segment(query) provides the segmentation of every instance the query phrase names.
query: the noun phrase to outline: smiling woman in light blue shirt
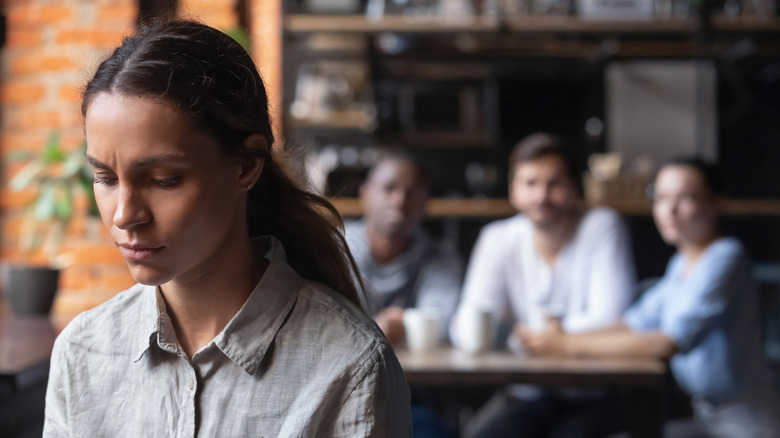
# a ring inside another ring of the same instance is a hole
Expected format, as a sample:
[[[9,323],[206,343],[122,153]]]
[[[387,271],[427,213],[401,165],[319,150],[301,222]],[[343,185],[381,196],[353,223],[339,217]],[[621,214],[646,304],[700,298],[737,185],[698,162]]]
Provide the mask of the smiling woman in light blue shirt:
[[[624,319],[627,326],[638,332],[659,331],[668,336],[677,348],[677,353],[671,358],[670,365],[677,381],[684,390],[698,400],[714,403],[722,403],[753,389],[771,384],[761,342],[756,287],[750,272],[745,252],[740,243],[734,238],[721,238],[711,244],[695,264],[685,271],[690,264],[685,254],[678,253],[672,259],[662,280],[645,294],[638,303],[629,310]]]
[[[528,348],[538,354],[558,354],[592,356],[640,356],[670,359],[671,369],[680,386],[692,397],[695,420],[681,428],[679,424],[667,428],[666,436],[704,436],[738,438],[767,438],[780,436],[777,415],[780,409],[763,352],[759,319],[757,290],[750,272],[748,258],[741,244],[734,238],[720,237],[717,226],[718,210],[718,185],[712,167],[697,159],[681,159],[665,165],[656,177],[653,210],[655,222],[664,240],[678,249],[661,280],[643,295],[625,315],[623,323],[598,331],[577,334],[524,332],[521,337]]]

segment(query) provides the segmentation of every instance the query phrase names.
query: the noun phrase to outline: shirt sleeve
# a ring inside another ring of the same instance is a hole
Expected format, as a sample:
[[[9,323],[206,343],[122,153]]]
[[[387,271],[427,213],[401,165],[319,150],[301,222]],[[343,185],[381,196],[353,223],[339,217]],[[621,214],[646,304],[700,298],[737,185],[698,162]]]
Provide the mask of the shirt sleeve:
[[[634,331],[639,332],[644,332],[652,330],[659,330],[661,327],[661,314],[663,298],[664,279],[646,291],[633,306],[631,306],[623,317],[623,322]]]
[[[345,401],[336,420],[332,436],[341,437],[408,437],[412,436],[410,407],[411,403],[410,394],[403,372],[390,346],[385,346],[379,357],[368,366],[367,372],[360,377],[358,382]]]
[[[457,255],[447,256],[441,252],[424,266],[420,276],[419,292],[417,297],[416,306],[422,308],[432,308],[437,309],[442,325],[442,338],[446,338],[447,329],[457,306],[463,277],[463,263]]]
[[[615,212],[600,212],[604,215],[587,231],[590,235],[588,242],[588,261],[591,272],[585,292],[587,304],[583,311],[567,315],[563,321],[564,330],[571,332],[580,332],[602,328],[618,322],[632,299],[635,277],[633,258],[628,230]]]
[[[465,306],[471,306],[490,311],[499,317],[504,314],[508,301],[507,297],[508,293],[507,275],[505,265],[507,257],[504,256],[507,236],[503,233],[501,229],[492,224],[483,229],[472,251],[464,282],[459,309]],[[454,345],[460,346],[459,330],[456,312],[450,327],[450,336]]]
[[[661,331],[670,337],[680,351],[684,353],[694,348],[705,336],[723,318],[737,294],[755,293],[755,288],[744,253],[738,244],[722,245],[703,255],[681,287],[678,298],[669,304],[661,324]]]

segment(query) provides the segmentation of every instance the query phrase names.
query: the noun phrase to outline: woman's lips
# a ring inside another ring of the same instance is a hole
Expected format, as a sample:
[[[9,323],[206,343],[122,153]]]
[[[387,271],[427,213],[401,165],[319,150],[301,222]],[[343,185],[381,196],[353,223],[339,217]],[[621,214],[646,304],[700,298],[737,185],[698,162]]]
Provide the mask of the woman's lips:
[[[143,261],[141,260],[146,260],[152,257],[161,251],[164,247],[150,247],[135,245],[126,245],[120,244],[119,247],[121,253],[125,259]]]

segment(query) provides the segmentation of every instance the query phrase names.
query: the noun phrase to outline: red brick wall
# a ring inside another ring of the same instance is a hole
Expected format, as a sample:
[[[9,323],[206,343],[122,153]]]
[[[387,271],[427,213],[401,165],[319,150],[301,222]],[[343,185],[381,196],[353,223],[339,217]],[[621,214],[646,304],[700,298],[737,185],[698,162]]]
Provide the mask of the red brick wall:
[[[25,204],[31,193],[9,193],[6,182],[19,166],[5,160],[10,151],[19,150],[39,151],[52,131],[61,131],[63,145],[70,148],[78,147],[83,140],[79,104],[79,89],[109,48],[119,43],[123,34],[132,32],[137,12],[135,0],[105,0],[101,1],[79,0],[5,0],[3,8],[8,25],[7,42],[0,56],[0,107],[2,111],[0,122],[0,153],[3,158],[3,188],[0,192],[0,207],[2,211],[2,239],[0,243],[0,257],[7,260],[45,263],[48,259],[41,254],[28,255],[17,249],[17,238],[23,217]],[[57,311],[73,312],[94,306],[133,283],[124,264],[99,221],[78,216],[71,225],[62,249],[73,262],[63,271],[56,306]]]
[[[122,36],[133,32],[137,13],[137,0],[5,0],[0,7],[7,16],[7,42],[0,53],[0,155],[2,159],[2,188],[0,192],[0,259],[46,263],[46,258],[41,254],[25,254],[17,248],[17,239],[23,218],[25,203],[33,194],[8,192],[7,181],[19,165],[8,161],[7,155],[14,150],[40,151],[51,132],[60,131],[63,145],[70,148],[78,147],[84,141],[79,108],[79,90],[99,63],[121,40]],[[64,314],[71,314],[94,306],[134,283],[99,219],[77,217],[70,226],[62,249],[73,263],[63,271],[55,311]],[[270,29],[280,29],[279,0],[254,0],[252,25],[265,31],[263,38],[272,40],[272,45],[259,41],[266,66],[274,71],[279,71],[278,35],[266,36]],[[196,18],[214,26],[227,29],[237,25],[234,2],[230,0],[179,0],[179,15]],[[274,73],[269,92],[278,89],[278,73]]]
[[[238,19],[234,0],[178,0],[178,15],[187,18],[194,18],[219,29],[230,29],[236,27],[238,23]]]

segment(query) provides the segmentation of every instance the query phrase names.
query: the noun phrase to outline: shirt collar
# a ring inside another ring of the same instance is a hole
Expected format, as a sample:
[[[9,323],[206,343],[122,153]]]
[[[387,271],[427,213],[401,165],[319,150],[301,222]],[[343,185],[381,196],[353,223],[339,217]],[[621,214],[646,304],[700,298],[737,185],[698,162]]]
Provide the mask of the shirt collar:
[[[164,302],[159,296],[158,287],[151,285],[143,285],[141,292],[142,296],[141,301],[141,308],[138,335],[136,342],[135,352],[133,356],[136,362],[140,360],[144,354],[157,339],[160,325],[160,320],[164,314],[167,317],[164,307]]]
[[[275,237],[266,237],[255,240],[260,246],[270,249],[266,257],[269,263],[261,279],[243,306],[214,340],[218,348],[237,365],[252,375],[256,372],[270,346],[292,309],[296,301],[304,280],[286,261],[286,255],[282,245]]]
[[[258,248],[270,248],[265,256],[269,263],[261,279],[243,305],[213,342],[221,351],[237,365],[252,375],[256,372],[274,338],[293,308],[304,280],[287,262],[283,245],[274,237],[269,236],[254,239]],[[142,320],[140,324],[136,361],[140,360],[144,353],[155,343],[163,350],[176,354],[179,350],[174,331],[158,287],[146,285],[144,289]]]

